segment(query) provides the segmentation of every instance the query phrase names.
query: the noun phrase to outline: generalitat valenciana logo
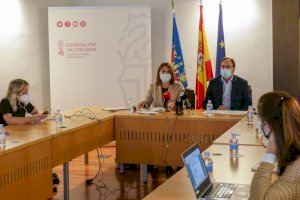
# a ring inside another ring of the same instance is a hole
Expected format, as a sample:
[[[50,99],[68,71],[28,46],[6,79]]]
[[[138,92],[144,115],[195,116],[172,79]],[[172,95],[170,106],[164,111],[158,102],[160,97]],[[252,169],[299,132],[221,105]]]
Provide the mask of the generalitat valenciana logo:
[[[64,44],[63,40],[59,40],[58,43],[58,55],[63,56],[64,56],[65,52],[64,51]]]

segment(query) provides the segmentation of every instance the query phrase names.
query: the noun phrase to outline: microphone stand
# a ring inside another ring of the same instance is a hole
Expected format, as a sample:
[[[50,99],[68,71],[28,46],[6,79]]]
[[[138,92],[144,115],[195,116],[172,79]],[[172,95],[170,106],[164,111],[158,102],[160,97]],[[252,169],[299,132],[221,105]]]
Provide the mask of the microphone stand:
[[[183,105],[183,100],[179,99],[177,99],[175,104],[176,106],[176,115],[179,116],[183,115],[183,110],[184,112]]]

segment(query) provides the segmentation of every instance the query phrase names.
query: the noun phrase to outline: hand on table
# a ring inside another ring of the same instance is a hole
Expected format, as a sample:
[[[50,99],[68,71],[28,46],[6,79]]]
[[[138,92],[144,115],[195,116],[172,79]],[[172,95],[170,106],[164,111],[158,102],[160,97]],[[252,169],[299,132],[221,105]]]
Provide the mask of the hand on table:
[[[175,103],[173,102],[169,102],[167,106],[167,108],[171,111],[173,111],[175,107]]]
[[[43,120],[47,118],[47,115],[43,114],[37,114],[33,116],[32,117],[32,122],[35,123],[39,123]]]
[[[138,104],[137,107],[139,110],[146,107],[146,104],[142,102]]]

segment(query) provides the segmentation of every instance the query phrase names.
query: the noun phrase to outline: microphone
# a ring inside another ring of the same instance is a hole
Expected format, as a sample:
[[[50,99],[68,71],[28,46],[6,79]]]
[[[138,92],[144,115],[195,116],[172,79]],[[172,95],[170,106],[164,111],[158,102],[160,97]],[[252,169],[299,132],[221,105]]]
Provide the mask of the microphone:
[[[187,95],[185,91],[181,91],[179,94],[180,99],[182,100],[186,100],[187,99]]]
[[[178,115],[182,115],[184,110],[184,103],[185,103],[187,108],[190,109],[191,109],[191,104],[189,102],[187,94],[185,91],[186,90],[184,90],[180,92],[178,96],[178,99],[176,101],[176,114]]]
[[[185,105],[187,109],[191,109],[192,106],[191,105],[188,98],[186,91],[181,91],[179,95],[181,100],[182,100]]]
[[[169,91],[167,91],[163,93],[164,102],[163,103],[163,107],[166,108],[167,108],[167,102],[170,100],[171,96]]]
[[[177,99],[176,100],[176,104],[175,102],[176,108],[176,115],[178,115],[178,116],[183,114],[183,100],[182,100],[184,97],[185,92],[183,91],[182,90],[179,94]]]

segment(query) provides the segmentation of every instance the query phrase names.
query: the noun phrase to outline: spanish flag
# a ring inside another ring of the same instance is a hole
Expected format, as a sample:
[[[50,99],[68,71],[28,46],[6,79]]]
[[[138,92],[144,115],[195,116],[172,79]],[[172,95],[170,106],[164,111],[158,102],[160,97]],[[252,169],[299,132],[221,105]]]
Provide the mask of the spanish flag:
[[[195,108],[198,109],[202,108],[202,104],[205,98],[207,87],[207,82],[213,78],[212,66],[208,48],[205,31],[204,27],[203,16],[203,7],[201,2],[200,7],[200,16],[199,25],[198,46],[197,65],[196,86],[196,93],[195,91],[196,99],[196,103]]]

